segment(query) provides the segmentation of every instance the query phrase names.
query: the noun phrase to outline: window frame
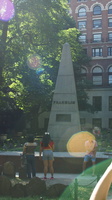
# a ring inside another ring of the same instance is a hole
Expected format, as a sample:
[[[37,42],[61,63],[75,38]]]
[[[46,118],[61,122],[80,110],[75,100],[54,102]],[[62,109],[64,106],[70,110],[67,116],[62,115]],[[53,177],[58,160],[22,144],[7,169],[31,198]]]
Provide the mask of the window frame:
[[[102,68],[100,66],[95,66],[92,71],[92,81],[93,81],[93,84],[94,86],[101,86],[103,83],[102,73],[103,73]],[[99,72],[97,71],[97,69],[99,69]],[[96,70],[96,71],[95,71]],[[100,71],[101,70],[101,71]]]
[[[93,28],[101,28],[102,26],[102,20],[100,19],[94,19],[93,22]],[[96,22],[98,22],[99,20],[99,23],[96,23],[96,26],[95,23]]]
[[[84,29],[86,29],[86,23],[88,22],[84,21],[78,21],[78,28],[79,30]],[[81,25],[81,23],[82,23],[82,24]]]
[[[103,49],[101,48],[92,48],[92,57],[102,57],[103,53]],[[96,50],[99,50],[97,53]]]
[[[112,41],[112,32],[108,33],[108,40],[111,41]]]
[[[93,96],[92,100],[93,102],[93,107],[94,107],[96,111],[102,111],[102,96]]]
[[[78,17],[85,17],[86,15],[86,8],[85,7],[81,7],[80,9],[79,7],[78,13]],[[83,12],[80,10],[85,10]]]
[[[96,33],[94,34],[93,35],[93,42],[101,42],[102,40],[102,34],[100,33]],[[99,38],[97,37],[100,36]],[[95,37],[96,37],[96,38],[95,39]]]
[[[108,8],[108,14],[112,14],[112,8],[109,7],[112,7],[112,4],[110,4]]]
[[[109,125],[108,123],[109,129],[112,129],[112,118],[109,118]]]
[[[112,71],[109,69],[112,69],[112,67],[111,65],[108,69],[108,84],[111,85],[112,85]]]
[[[79,38],[79,42],[84,43],[86,43],[86,35],[80,35]],[[81,37],[82,37],[82,38],[81,39]]]
[[[100,5],[96,5],[95,7],[94,5],[93,11],[93,15],[101,15],[102,9],[101,11],[101,6]],[[99,10],[97,9],[100,8]]]
[[[108,21],[108,27],[112,27],[112,18],[109,18]],[[111,21],[111,22],[110,23],[110,21]]]
[[[109,96],[109,105],[108,110],[111,111],[112,111],[112,96]]]
[[[112,47],[108,47],[107,50],[107,54],[108,56],[112,56]]]

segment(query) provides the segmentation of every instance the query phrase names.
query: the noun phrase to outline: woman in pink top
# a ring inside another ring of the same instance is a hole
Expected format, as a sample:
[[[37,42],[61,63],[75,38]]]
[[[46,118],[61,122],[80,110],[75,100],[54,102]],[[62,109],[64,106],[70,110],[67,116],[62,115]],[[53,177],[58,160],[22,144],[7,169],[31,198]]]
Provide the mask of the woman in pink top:
[[[43,151],[43,155],[44,171],[44,179],[48,179],[46,177],[48,171],[48,167],[49,168],[51,175],[51,179],[53,179],[54,170],[53,166],[53,162],[54,158],[53,157],[54,143],[51,139],[50,134],[47,132],[46,131],[41,142],[40,143],[40,158],[41,160],[41,155]]]

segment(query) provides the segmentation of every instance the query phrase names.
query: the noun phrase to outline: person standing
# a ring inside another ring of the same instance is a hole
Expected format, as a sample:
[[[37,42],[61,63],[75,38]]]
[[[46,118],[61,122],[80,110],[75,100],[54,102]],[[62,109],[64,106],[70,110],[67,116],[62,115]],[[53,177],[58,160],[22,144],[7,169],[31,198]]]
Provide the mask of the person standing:
[[[48,168],[51,174],[51,179],[53,179],[54,170],[53,165],[54,158],[53,156],[54,144],[53,139],[52,141],[49,133],[50,132],[45,132],[45,133],[41,142],[40,143],[40,151],[39,156],[41,160],[41,155],[43,151],[43,156],[44,172],[44,179],[48,179],[47,178]]]
[[[84,175],[84,172],[86,168],[87,162],[89,162],[90,159],[92,161],[92,165],[93,165],[92,169],[93,173],[92,171],[92,176],[95,176],[95,170],[96,156],[96,152],[98,145],[96,139],[91,139],[93,138],[89,139],[85,142],[86,154],[84,158],[83,165],[83,171],[82,175]]]
[[[28,142],[25,143],[23,147],[23,155],[27,156],[26,157],[26,162],[27,176],[29,179],[36,176],[36,172],[35,161],[35,155],[34,155],[37,145],[37,144],[34,140],[34,138],[31,134],[28,138]]]

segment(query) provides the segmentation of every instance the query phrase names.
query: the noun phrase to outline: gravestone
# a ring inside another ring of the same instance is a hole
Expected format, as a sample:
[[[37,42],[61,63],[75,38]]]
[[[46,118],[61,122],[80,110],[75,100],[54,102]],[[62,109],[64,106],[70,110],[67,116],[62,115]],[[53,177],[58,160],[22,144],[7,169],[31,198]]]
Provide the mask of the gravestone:
[[[81,131],[80,124],[79,112],[78,108],[77,97],[75,81],[74,73],[70,49],[70,45],[66,42],[63,46],[62,54],[59,69],[55,88],[53,98],[52,104],[49,121],[48,127],[48,131],[50,134],[55,143],[55,151],[63,151],[61,152],[67,151],[67,150],[66,146],[68,141],[73,134],[78,132]]]
[[[4,163],[3,166],[3,175],[7,176],[11,178],[14,178],[16,173],[15,166],[13,162],[9,161],[8,161]]]

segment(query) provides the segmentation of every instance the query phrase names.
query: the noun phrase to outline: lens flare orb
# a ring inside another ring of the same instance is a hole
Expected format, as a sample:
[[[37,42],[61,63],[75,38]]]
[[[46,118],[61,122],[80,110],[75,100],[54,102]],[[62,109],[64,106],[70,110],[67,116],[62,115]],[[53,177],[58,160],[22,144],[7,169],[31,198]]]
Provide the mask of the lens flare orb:
[[[27,65],[28,65],[30,69],[37,70],[39,68],[41,68],[41,59],[39,55],[30,55],[27,60]]]
[[[81,132],[74,134],[69,140],[67,144],[67,149],[69,153],[78,153],[74,155],[79,156],[81,152],[85,152],[86,151],[85,146],[85,142],[88,140],[95,140],[95,136],[91,133],[87,131],[81,131]]]
[[[36,74],[39,75],[42,73],[43,73],[44,69],[44,68],[41,67],[36,70]]]
[[[15,11],[14,5],[12,1],[10,0],[0,0],[0,20],[4,21],[8,21],[12,19],[14,17]]]

